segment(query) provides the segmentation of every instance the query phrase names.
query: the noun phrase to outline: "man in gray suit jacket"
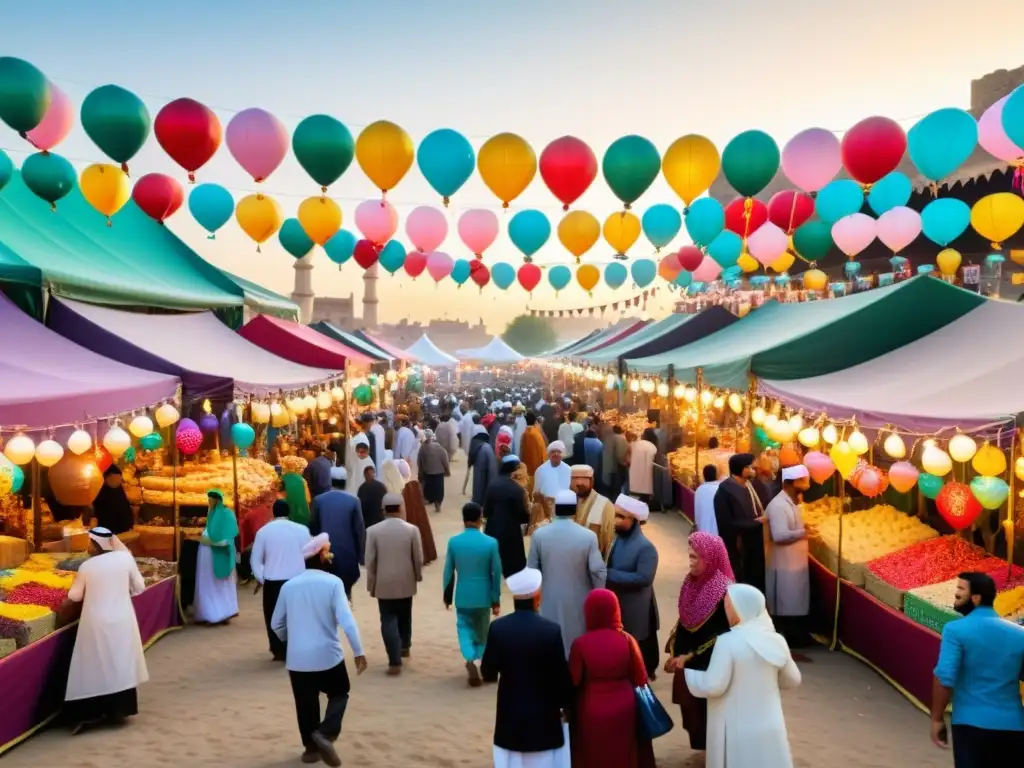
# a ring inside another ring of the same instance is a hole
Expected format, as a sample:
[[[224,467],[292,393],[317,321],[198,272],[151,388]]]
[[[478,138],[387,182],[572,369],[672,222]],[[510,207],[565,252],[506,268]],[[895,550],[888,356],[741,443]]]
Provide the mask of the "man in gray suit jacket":
[[[577,496],[573,491],[563,490],[555,498],[555,520],[550,524],[538,528],[532,536],[527,566],[542,571],[545,584],[540,607],[540,616],[558,623],[561,628],[564,647],[567,656],[574,640],[586,631],[584,603],[590,590],[605,587],[606,567],[601,555],[596,534],[592,531],[575,523]]]

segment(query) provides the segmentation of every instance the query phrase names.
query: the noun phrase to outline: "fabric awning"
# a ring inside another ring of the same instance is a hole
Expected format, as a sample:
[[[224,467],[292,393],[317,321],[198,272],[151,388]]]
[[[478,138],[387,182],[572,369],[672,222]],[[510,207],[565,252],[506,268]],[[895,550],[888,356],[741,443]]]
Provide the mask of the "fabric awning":
[[[352,333],[346,331],[327,321],[320,321],[309,326],[316,331],[340,342],[351,348],[356,349],[371,357],[378,362],[393,362],[394,357],[362,338]]]
[[[509,364],[522,362],[525,358],[498,336],[494,336],[488,344],[482,347],[456,351],[458,359],[486,364]]]
[[[546,357],[561,359],[573,356],[573,354],[600,344],[611,336],[616,334],[625,328],[632,326],[636,321],[632,318],[622,318],[608,327],[596,330],[585,336],[553,353],[549,353]]]
[[[586,342],[604,331],[601,329],[596,329],[583,336],[563,344],[540,356],[542,358],[557,358],[573,348],[577,348],[581,346]]]
[[[291,300],[244,278],[222,270],[223,274],[227,276],[242,292],[245,305],[257,313],[268,314],[288,320],[296,321],[300,308]]]
[[[367,365],[375,362],[372,357],[325,335],[308,326],[264,315],[253,318],[238,331],[241,336],[256,345],[280,357],[302,365],[339,371],[344,368],[347,359],[349,363]]]
[[[588,354],[596,352],[618,343],[638,333],[649,325],[649,321],[643,320],[630,320],[626,325],[613,327],[600,336],[596,337],[573,351],[569,357],[574,358],[583,358]]]
[[[43,277],[41,270],[25,261],[0,241],[0,289],[22,310],[38,320],[42,320],[43,307],[42,294]]]
[[[644,357],[683,347],[730,325],[739,319],[722,306],[714,306],[693,315],[674,314],[648,326],[620,341],[593,352],[581,356],[584,361],[592,365],[612,364],[625,357]]]
[[[373,336],[361,330],[358,330],[353,333],[360,338],[372,344],[397,360],[408,361],[412,361],[412,358],[403,350],[375,336]]]
[[[404,352],[418,362],[433,367],[452,367],[457,365],[459,361],[454,357],[442,351],[431,341],[427,335],[423,334],[419,339]]]

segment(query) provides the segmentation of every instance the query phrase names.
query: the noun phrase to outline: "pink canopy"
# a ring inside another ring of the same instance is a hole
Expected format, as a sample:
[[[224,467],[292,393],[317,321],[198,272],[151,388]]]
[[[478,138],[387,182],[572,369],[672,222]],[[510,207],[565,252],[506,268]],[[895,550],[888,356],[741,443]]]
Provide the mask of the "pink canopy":
[[[346,362],[369,365],[377,361],[360,351],[354,349],[307,326],[266,315],[258,315],[239,330],[239,334],[248,341],[280,357],[302,365],[341,371]]]

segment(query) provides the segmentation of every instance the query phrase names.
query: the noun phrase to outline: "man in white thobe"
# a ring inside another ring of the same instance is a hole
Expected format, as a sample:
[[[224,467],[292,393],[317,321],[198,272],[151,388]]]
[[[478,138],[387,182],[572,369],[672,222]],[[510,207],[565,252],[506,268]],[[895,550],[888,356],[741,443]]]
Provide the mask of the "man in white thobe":
[[[364,434],[360,433],[349,439],[346,451],[346,470],[349,481],[350,494],[356,495],[365,478],[364,472],[367,467],[375,467],[375,463],[369,453],[370,446],[368,437]]]
[[[770,529],[767,557],[766,581],[768,610],[775,617],[778,628],[792,646],[806,642],[806,618],[809,613],[810,601],[809,570],[809,552],[807,536],[798,503],[801,495],[810,488],[809,472],[805,466],[797,465],[782,470],[783,489],[768,505],[765,511]]]
[[[459,422],[459,434],[462,451],[468,456],[470,445],[474,432],[475,423],[473,417],[477,415],[474,410],[467,408],[466,412],[461,418]]]
[[[573,427],[576,415],[573,411],[565,415],[565,421],[558,427],[558,440],[562,442],[565,446],[564,458],[568,460],[574,457],[573,448],[575,433]]]
[[[386,439],[384,429],[380,422],[381,414],[378,414],[369,430],[374,439],[375,454],[372,458],[378,475],[382,474],[383,463],[385,460],[385,445]]]
[[[396,434],[393,455],[395,460],[402,459],[408,462],[413,471],[416,475],[416,459],[418,452],[419,442],[415,433],[413,430],[407,417],[403,417],[400,423],[400,426]]]
[[[552,518],[554,500],[560,491],[569,490],[571,483],[571,467],[562,460],[565,447],[561,441],[554,441],[548,447],[548,461],[538,467],[534,476],[533,497],[533,507],[531,513],[531,531],[540,525],[544,524]]]
[[[513,440],[513,453],[519,456],[522,438],[526,430],[527,426],[525,418],[525,408],[520,400],[512,410],[515,416]]]
[[[703,483],[697,488],[694,498],[694,512],[695,524],[698,531],[705,532],[715,535],[719,535],[714,506],[714,501],[719,485],[717,468],[712,464],[708,464],[703,469]]]

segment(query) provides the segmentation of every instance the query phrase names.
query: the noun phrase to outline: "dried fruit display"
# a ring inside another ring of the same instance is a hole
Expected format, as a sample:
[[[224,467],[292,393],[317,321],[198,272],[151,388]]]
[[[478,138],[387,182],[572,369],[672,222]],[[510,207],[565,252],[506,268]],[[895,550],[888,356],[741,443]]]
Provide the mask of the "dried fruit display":
[[[946,536],[925,541],[881,557],[867,563],[867,569],[875,576],[891,586],[904,591],[953,579],[961,572],[970,571],[994,572],[1007,567],[1005,561],[988,555],[985,551],[956,536]]]
[[[888,505],[879,505],[866,510],[844,515],[842,521],[842,557],[849,563],[866,563],[914,544],[938,537],[938,532],[918,520]],[[839,553],[839,515],[828,515],[815,523],[815,535],[827,549]]]

